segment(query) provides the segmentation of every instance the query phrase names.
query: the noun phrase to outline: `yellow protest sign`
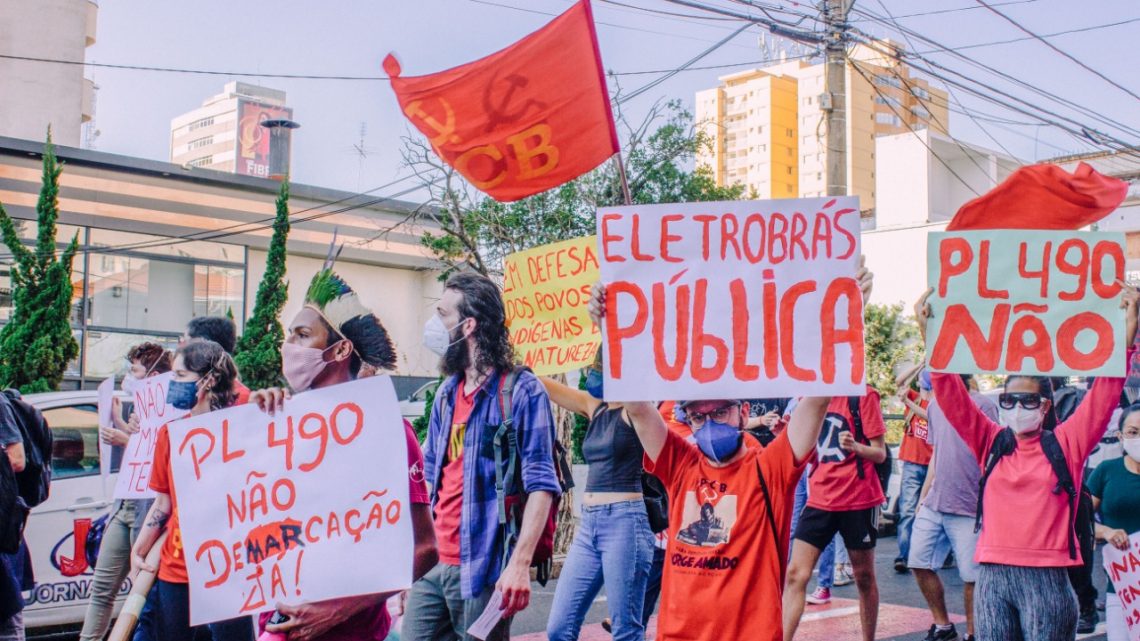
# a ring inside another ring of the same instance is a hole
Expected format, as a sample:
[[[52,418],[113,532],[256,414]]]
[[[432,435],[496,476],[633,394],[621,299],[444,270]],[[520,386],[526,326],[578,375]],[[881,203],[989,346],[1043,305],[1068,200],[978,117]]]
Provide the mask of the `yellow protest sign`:
[[[600,344],[600,333],[589,318],[587,307],[591,288],[599,277],[595,235],[555,243],[508,255],[504,260],[504,300],[512,343],[520,360],[538,375],[552,375],[584,367],[591,363]]]

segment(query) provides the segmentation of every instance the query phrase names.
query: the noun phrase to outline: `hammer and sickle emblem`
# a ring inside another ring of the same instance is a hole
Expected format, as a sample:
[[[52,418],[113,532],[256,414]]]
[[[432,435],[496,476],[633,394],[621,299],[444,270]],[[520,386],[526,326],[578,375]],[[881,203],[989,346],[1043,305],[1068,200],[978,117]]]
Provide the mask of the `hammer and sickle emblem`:
[[[498,105],[492,104],[492,92],[496,86],[501,84],[497,74],[483,91],[483,106],[489,117],[484,133],[491,132],[502,124],[511,124],[523,118],[531,108],[541,110],[546,108],[546,103],[533,98],[529,98],[514,110],[508,112],[508,108],[512,103],[515,92],[520,89],[525,89],[529,83],[529,78],[518,74],[511,74],[501,79],[507,86],[500,97]]]
[[[437,134],[430,138],[430,143],[434,148],[446,143],[457,143],[461,142],[460,136],[455,135],[456,125],[455,113],[450,104],[444,98],[438,98],[439,102],[444,111],[445,117],[442,124],[435,117],[423,109],[423,101],[417,100],[410,102],[404,109],[405,114],[411,119],[419,119]]]
[[[709,486],[705,485],[700,488],[699,492],[701,496],[701,504],[710,503],[714,503],[719,498],[719,494]]]

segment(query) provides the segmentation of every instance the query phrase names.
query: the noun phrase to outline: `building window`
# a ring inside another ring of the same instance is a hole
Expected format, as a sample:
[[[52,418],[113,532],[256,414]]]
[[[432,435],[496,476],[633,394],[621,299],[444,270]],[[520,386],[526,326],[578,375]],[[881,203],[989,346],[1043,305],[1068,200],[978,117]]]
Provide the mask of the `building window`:
[[[877,113],[875,115],[875,119],[878,124],[889,125],[897,127],[901,127],[902,123],[899,117],[895,114]]]
[[[821,181],[823,178],[823,176],[821,172],[817,172],[816,179]]]
[[[793,193],[793,189],[792,185],[788,184],[790,185],[786,185],[786,190],[789,194]]]
[[[788,176],[793,174],[793,168],[789,166],[789,167],[786,168]]]
[[[197,149],[208,146],[213,144],[213,135],[200,138],[196,139],[192,141],[188,144],[188,149],[192,150]]]
[[[790,157],[794,155],[793,152],[793,150],[789,147],[790,148],[786,148],[787,154]]]
[[[212,155],[208,155],[197,158],[191,160],[187,162],[187,165],[194,167],[202,167],[208,165],[212,163]]]
[[[877,95],[874,100],[877,104],[888,105],[893,105],[897,107],[902,107],[902,101],[896,97],[885,95]]]
[[[921,87],[915,86],[912,90],[914,96],[921,100],[929,100],[930,96],[929,92],[925,89]]]
[[[911,109],[913,115],[917,118],[924,120],[930,120],[930,113],[924,108],[920,106],[916,106]]]
[[[214,124],[215,119],[212,115],[211,117],[202,118],[198,120],[191,122],[188,128],[191,131],[197,130],[197,129],[210,126]]]
[[[876,84],[898,88],[902,88],[902,84],[899,78],[894,76],[880,75],[875,78]]]
[[[790,138],[794,137],[795,133],[793,129],[789,128],[787,129],[786,130],[786,136]]]

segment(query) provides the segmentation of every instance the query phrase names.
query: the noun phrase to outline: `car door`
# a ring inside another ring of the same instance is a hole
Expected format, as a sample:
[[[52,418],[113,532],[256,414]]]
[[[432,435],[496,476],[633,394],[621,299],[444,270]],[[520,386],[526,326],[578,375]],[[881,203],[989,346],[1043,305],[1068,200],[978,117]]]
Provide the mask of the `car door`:
[[[93,558],[97,541],[87,533],[109,518],[116,475],[112,474],[105,482],[100,473],[100,455],[97,408],[93,394],[48,405],[38,405],[53,433],[52,469],[53,477],[49,499],[33,510],[26,527],[25,535],[32,557],[36,582],[24,613],[25,624],[29,629],[51,625],[82,623],[91,587],[94,569],[88,561]]]

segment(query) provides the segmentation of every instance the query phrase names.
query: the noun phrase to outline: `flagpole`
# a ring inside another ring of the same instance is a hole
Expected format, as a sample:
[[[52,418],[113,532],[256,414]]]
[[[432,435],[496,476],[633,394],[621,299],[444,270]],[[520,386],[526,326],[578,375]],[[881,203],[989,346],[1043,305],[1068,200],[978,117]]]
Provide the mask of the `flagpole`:
[[[614,162],[617,169],[620,180],[624,201],[626,206],[633,205],[632,200],[622,155],[619,150],[619,152],[613,156]]]

